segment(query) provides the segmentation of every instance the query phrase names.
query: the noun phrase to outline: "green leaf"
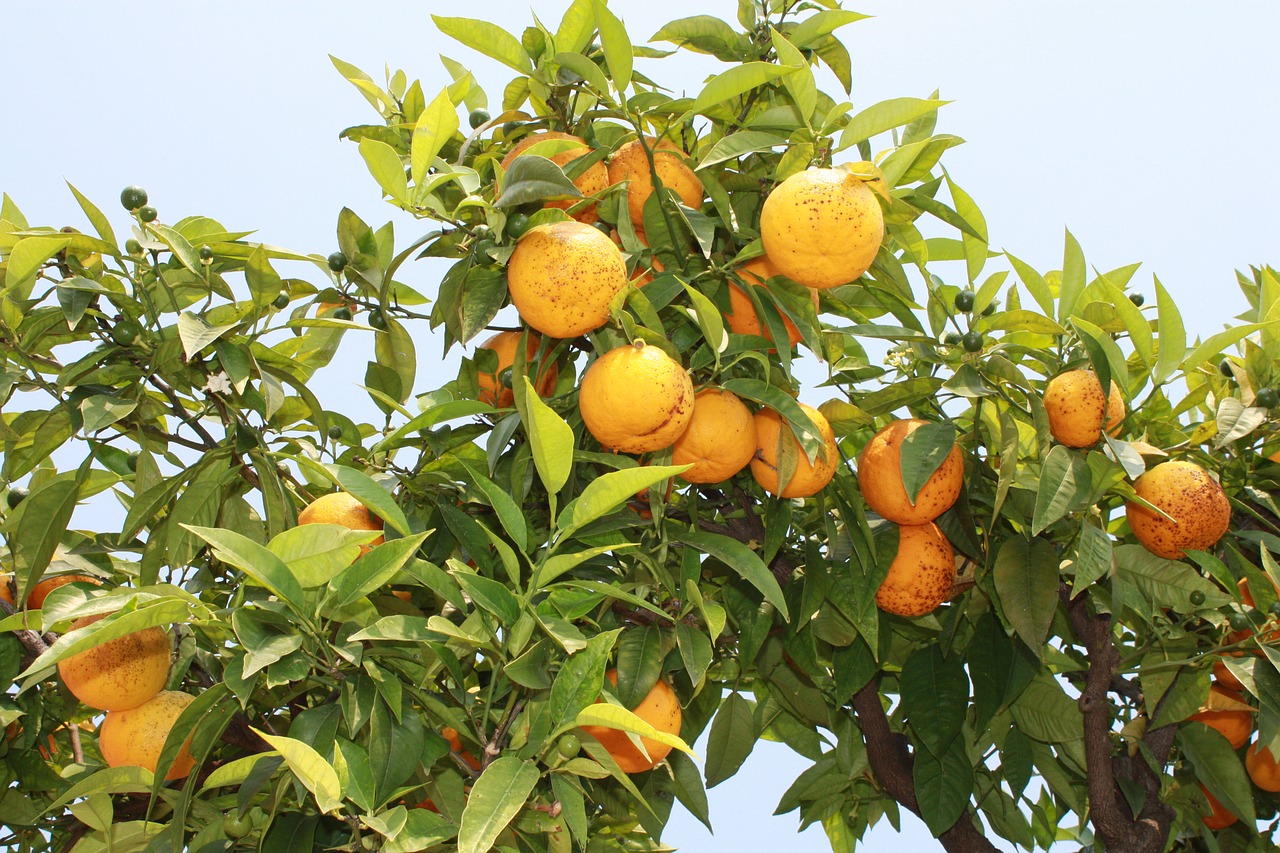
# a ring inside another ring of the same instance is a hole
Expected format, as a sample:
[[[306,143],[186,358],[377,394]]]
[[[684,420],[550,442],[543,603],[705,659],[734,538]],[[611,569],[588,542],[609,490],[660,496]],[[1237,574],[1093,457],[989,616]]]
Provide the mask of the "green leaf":
[[[67,185],[75,197],[81,208],[100,237],[106,242],[114,246],[117,245],[116,238],[108,218],[86,197],[73,185],[68,180]]]
[[[482,20],[432,15],[432,20],[440,31],[467,46],[504,64],[522,74],[530,74],[533,70],[529,57],[518,40],[499,26]]]
[[[1167,608],[1189,613],[1199,609],[1220,607],[1231,602],[1231,597],[1185,562],[1165,559],[1153,554],[1139,544],[1115,546],[1114,554],[1118,578],[1135,587],[1154,608]],[[1195,607],[1191,604],[1190,597],[1195,590],[1205,595],[1204,603]]]
[[[594,11],[602,48],[616,91],[621,93],[627,89],[630,84],[632,74],[634,57],[632,43],[621,20],[609,9],[604,0],[594,0]]]
[[[669,754],[667,762],[672,774],[675,794],[680,803],[710,831],[712,829],[709,817],[709,804],[699,769],[695,763],[684,753],[674,752]]]
[[[626,708],[637,708],[653,688],[663,672],[663,631],[655,626],[641,626],[624,631],[620,636],[617,645],[616,661],[617,679],[614,692],[619,702]]]
[[[479,469],[465,461],[461,461],[470,476],[470,484],[476,487],[494,510],[503,528],[522,553],[528,550],[527,526],[522,509],[508,493],[482,473]]]
[[[559,166],[548,158],[535,154],[522,154],[514,160],[504,176],[502,192],[494,204],[500,208],[509,208],[549,198],[581,198],[582,194]]]
[[[1052,292],[1044,278],[1034,268],[1010,254],[1006,252],[1006,256],[1009,260],[1019,278],[1046,317],[1052,317],[1054,313],[1054,298]]]
[[[1157,278],[1154,282],[1157,298],[1157,316],[1158,348],[1155,365],[1152,372],[1152,384],[1158,386],[1167,380],[1182,365],[1186,352],[1186,337],[1182,319],[1176,304]]]
[[[1010,708],[1014,720],[1023,733],[1037,740],[1047,743],[1061,743],[1079,740],[1083,737],[1083,718],[1076,700],[1068,696],[1052,676],[1042,672],[1024,689]]]
[[[746,154],[767,151],[787,144],[787,139],[774,134],[756,131],[740,131],[721,138],[712,147],[696,167],[697,171],[724,162],[737,159]]]
[[[204,319],[189,312],[183,312],[179,317],[177,325],[178,333],[182,343],[184,353],[188,360],[193,358],[206,347],[234,328],[234,324],[215,326],[209,325]]]
[[[788,35],[791,42],[800,48],[815,47],[837,29],[848,24],[867,18],[868,16],[857,12],[841,10],[818,11],[800,22]]]
[[[356,498],[394,530],[406,537],[410,532],[409,523],[403,512],[389,493],[371,477],[358,469],[338,464],[320,464],[308,461],[302,462],[311,470],[320,474]]]
[[[1108,575],[1113,568],[1113,543],[1109,536],[1086,516],[1082,521],[1081,532],[1076,544],[1076,553],[1073,565],[1075,574],[1073,580],[1071,597],[1075,598],[1078,594],[1096,581]]]
[[[914,504],[922,488],[955,447],[955,427],[950,421],[924,424],[907,435],[902,444],[900,464],[903,483],[910,502]]]
[[[1189,721],[1178,727],[1178,740],[1182,750],[1195,769],[1195,778],[1204,785],[1215,798],[1249,825],[1254,825],[1256,821],[1252,788],[1239,757],[1226,739],[1220,733],[1197,721]]]
[[[188,621],[192,616],[192,607],[186,600],[175,597],[141,600],[136,610],[112,613],[93,623],[62,634],[57,641],[38,657],[17,677],[25,678],[55,665],[60,661],[86,650],[147,628]]]
[[[514,625],[520,616],[520,603],[504,584],[476,574],[457,571],[452,576],[472,600],[482,608],[496,616],[502,624],[508,627]]]
[[[498,836],[507,825],[525,806],[540,777],[537,765],[530,761],[523,761],[511,755],[505,755],[498,758],[486,767],[474,784],[462,815],[458,838],[458,853],[486,853],[491,850]]]
[[[268,549],[241,534],[228,530],[182,525],[188,530],[213,546],[216,555],[220,560],[240,568],[245,574],[283,600],[298,605],[303,600],[303,590],[286,563]]]
[[[916,795],[922,818],[931,833],[938,837],[954,825],[960,818],[969,802],[973,787],[973,771],[963,739],[956,738],[942,755],[936,756],[926,750],[915,752],[913,772]]]
[[[391,146],[379,141],[367,137],[360,140],[359,151],[372,175],[385,194],[398,202],[407,203],[409,199],[407,179],[403,164],[398,153]]]
[[[601,693],[610,654],[622,629],[615,629],[597,635],[587,642],[584,648],[571,656],[563,665],[552,685],[548,702],[548,709],[555,726],[562,727],[576,719],[580,711],[597,701]]]
[[[1185,359],[1182,366],[1185,371],[1189,371],[1199,366],[1211,357],[1220,353],[1226,348],[1235,344],[1246,337],[1264,328],[1275,326],[1274,322],[1246,324],[1231,328],[1215,334],[1197,345]]]
[[[862,110],[851,119],[842,132],[840,142],[840,149],[847,148],[893,128],[906,125],[937,110],[950,102],[941,100],[910,98],[895,98],[878,103]],[[799,48],[804,46],[793,31],[792,40]]]
[[[314,795],[318,807],[325,813],[336,811],[341,807],[342,792],[336,771],[314,748],[300,741],[288,737],[272,735],[251,726],[254,732],[274,749],[280,753],[292,773]]]
[[[8,543],[11,550],[11,562],[18,588],[16,601],[21,605],[49,565],[74,514],[79,494],[79,485],[73,476],[65,475],[43,482],[32,490],[28,496],[6,520],[4,527],[8,535]]]
[[[1085,460],[1078,454],[1061,445],[1055,445],[1049,452],[1042,465],[1038,485],[1031,535],[1037,536],[1048,527],[1068,514],[1081,508],[1091,495],[1091,475]]]
[[[613,545],[607,545],[567,554],[557,554],[546,559],[539,567],[535,573],[536,580],[530,588],[535,589],[544,588],[557,578],[589,559],[601,554],[632,547],[638,547],[640,543],[621,542]]]
[[[526,375],[523,384],[523,394],[517,393],[516,402],[527,432],[536,469],[545,487],[550,494],[554,495],[566,484],[572,465],[574,438],[572,428],[541,399]]]
[[[667,41],[694,52],[709,54],[723,60],[732,62],[744,59],[749,43],[745,35],[736,31],[724,21],[711,15],[699,15],[670,21],[651,37],[650,41]]]
[[[806,456],[812,461],[819,459],[819,454],[825,452],[825,444],[817,428],[800,407],[797,400],[779,388],[761,380],[744,378],[737,378],[721,383],[722,389],[762,404],[780,413],[792,430]],[[925,379],[932,383],[932,379]]]
[[[1037,538],[1029,541],[1021,537],[1014,537],[1005,541],[998,552],[993,571],[994,582],[1002,610],[1017,634],[1037,653],[1042,652],[1058,601],[1058,557],[1053,545],[1046,540]]]
[[[912,652],[903,665],[900,681],[902,707],[917,739],[928,751],[941,758],[949,751],[960,732],[969,706],[969,684],[963,661],[959,656],[946,657],[939,645],[932,644]]]
[[[450,98],[446,88],[424,109],[414,126],[411,144],[411,171],[414,184],[420,187],[426,179],[428,170],[443,147],[458,129],[460,123],[456,106]],[[432,16],[438,22],[442,19]]]
[[[789,620],[789,613],[786,601],[777,580],[757,554],[743,543],[724,535],[695,530],[672,530],[667,533],[671,538],[691,546],[717,559],[736,572],[755,587],[779,612],[785,620]]]
[[[704,86],[690,109],[691,113],[700,113],[721,106],[746,93],[771,81],[795,72],[795,68],[757,61],[742,63],[716,76]]]
[[[571,528],[576,529],[608,514],[626,502],[639,492],[661,483],[687,470],[692,465],[672,465],[668,466],[648,466],[624,469],[607,473],[591,481],[573,503]]]
[[[352,563],[334,578],[330,586],[331,594],[339,607],[345,607],[353,603],[386,585],[396,574],[402,570],[421,546],[428,533],[421,533],[385,542],[372,549]]]
[[[27,286],[32,282],[39,268],[55,255],[71,244],[72,237],[22,237],[9,251],[6,259],[5,284],[5,291],[17,291],[23,299],[30,290]]]
[[[558,50],[575,53],[579,53],[589,44],[595,25],[594,4],[593,0],[573,0],[563,16],[554,36],[554,41]]]
[[[1084,255],[1079,244],[1070,231],[1066,230],[1063,268],[1059,296],[1059,320],[1064,322],[1073,314],[1078,300],[1084,290],[1086,282],[1086,267]]]
[[[382,535],[376,531],[358,531],[334,524],[306,524],[285,530],[272,539],[267,547],[287,564],[303,589],[313,589],[327,584],[351,565],[360,555],[361,546]]]
[[[752,703],[735,691],[723,700],[712,723],[707,743],[707,758],[705,766],[706,787],[713,787],[735,775],[738,770],[752,751],[758,738]]]
[[[563,52],[556,54],[553,61],[581,77],[597,92],[606,97],[610,91],[608,79],[604,74],[599,65],[579,53],[567,53]]]

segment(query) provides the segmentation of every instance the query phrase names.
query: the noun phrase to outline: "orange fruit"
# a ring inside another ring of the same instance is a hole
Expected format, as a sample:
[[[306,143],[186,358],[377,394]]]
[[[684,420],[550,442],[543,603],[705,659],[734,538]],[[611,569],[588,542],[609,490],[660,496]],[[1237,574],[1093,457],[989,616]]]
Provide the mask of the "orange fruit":
[[[731,331],[736,334],[761,336],[772,340],[768,331],[763,325],[749,296],[736,282],[729,280],[730,308],[725,318]],[[779,274],[766,256],[762,256],[746,263],[738,269],[738,273],[749,285],[767,288],[766,281]],[[802,341],[801,334],[791,319],[783,313],[782,317],[790,345],[794,346]],[[816,313],[819,301],[817,290],[813,290],[810,294]]]
[[[83,574],[73,574],[69,575],[62,575],[45,579],[36,584],[27,599],[27,606],[31,609],[41,609],[47,595],[55,589],[70,583],[86,583],[101,587],[102,581],[95,577]]]
[[[510,168],[514,160],[536,144],[551,140],[575,141],[583,144],[546,157],[566,171],[573,162],[583,156],[590,154],[591,150],[585,141],[579,137],[558,131],[541,131],[530,134],[521,140],[506,155],[500,163],[504,172]],[[573,180],[574,186],[586,197],[596,196],[605,190],[610,183],[607,166],[601,161],[590,166],[583,173]],[[570,215],[578,221],[589,224],[599,220],[595,202]],[[567,210],[582,199],[545,200],[544,207]]]
[[[920,525],[899,525],[899,547],[886,576],[875,596],[877,606],[884,611],[902,616],[913,617],[931,613],[950,595],[956,573],[954,551],[949,541],[936,524],[931,522]]]
[[[755,454],[750,462],[751,472],[757,483],[767,491],[784,498],[808,497],[814,495],[828,484],[834,476],[839,457],[833,431],[825,416],[815,409],[803,403],[799,403],[800,408],[817,428],[824,441],[825,455],[811,463],[789,426],[784,428],[780,414],[776,410],[765,408],[756,413],[754,417],[756,436]],[[778,463],[780,456],[780,442],[793,448],[796,460],[794,472],[785,486],[780,486]]]
[[[1203,785],[1199,785],[1209,803],[1211,810],[1211,814],[1202,818],[1205,826],[1212,830],[1217,830],[1225,828],[1237,822],[1237,816],[1218,801]]]
[[[502,372],[512,367],[521,333],[516,331],[504,331],[496,334],[483,343],[480,348],[493,350],[497,355],[497,366],[492,373],[480,372],[478,376],[479,391],[478,400],[499,408],[508,408],[514,404],[514,393],[511,387],[504,385],[501,379]],[[541,367],[533,384],[539,395],[545,397],[554,390],[558,376],[558,367],[552,362]],[[539,344],[539,336],[530,333],[526,347],[526,360],[530,363],[536,354]],[[533,369],[531,364],[527,369]]]
[[[61,660],[58,664],[59,673],[67,689],[85,705],[103,711],[126,710],[143,704],[162,690],[168,678],[172,647],[169,635],[160,627],[154,626],[112,640]],[[70,627],[74,630],[102,619],[106,613],[75,620]]]
[[[511,300],[525,323],[544,334],[558,338],[576,337],[601,327],[609,319],[609,303],[627,284],[626,265],[619,248],[604,234],[592,226],[577,222],[557,222],[532,228],[520,239],[507,264],[508,284]]]
[[[869,269],[877,254],[884,236],[884,217],[876,194],[861,179],[843,169],[811,168],[790,176],[776,187],[765,200],[760,217],[761,235],[767,255],[780,273],[805,286],[824,289],[854,281]]]
[[[602,726],[584,726],[583,731],[595,738],[603,745],[625,773],[632,774],[650,770],[664,759],[670,752],[672,747],[644,737],[640,738],[648,757],[635,746],[627,732]],[[682,711],[678,698],[667,682],[660,678],[640,704],[629,710],[660,732],[679,735],[682,721]],[[617,669],[612,669],[605,674],[612,685],[617,685]]]
[[[1118,434],[1126,413],[1124,401],[1116,382],[1111,382],[1109,394],[1105,399],[1096,375],[1092,370],[1077,369],[1060,373],[1049,380],[1043,398],[1051,433],[1060,444],[1075,448],[1088,447],[1098,443],[1105,423],[1108,434],[1114,436]]]
[[[99,745],[102,755],[109,767],[138,766],[155,772],[160,753],[171,729],[183,711],[195,698],[189,694],[164,690],[136,708],[110,711],[105,717],[99,731]],[[179,751],[165,777],[166,781],[185,778],[194,767],[194,759],[189,750],[190,742],[189,737]]]
[[[949,509],[959,496],[963,482],[963,461],[959,447],[954,445],[944,460],[919,490],[914,503],[909,499],[903,480],[901,466],[901,449],[905,438],[927,422],[916,419],[900,419],[893,422],[876,433],[863,449],[858,461],[858,480],[865,501],[871,509],[885,519],[904,525],[917,525],[932,521]]]
[[[1214,662],[1212,674],[1214,681],[1223,688],[1229,691],[1240,691],[1244,690],[1244,685],[1226,666],[1222,659]],[[1233,657],[1241,657],[1244,652],[1235,651],[1224,653]]]
[[[1252,711],[1238,707],[1244,703],[1241,695],[1216,684],[1210,689],[1210,695],[1205,708],[1187,718],[1201,722],[1219,732],[1230,742],[1233,749],[1238,749],[1248,741],[1254,727],[1254,719]]]
[[[680,149],[667,139],[654,145],[653,139],[647,139],[652,151],[654,165],[651,170],[643,145],[637,139],[623,145],[612,156],[608,169],[609,184],[629,182],[627,192],[628,209],[632,223],[643,229],[643,212],[646,201],[653,192],[653,174],[655,170],[663,187],[675,191],[685,206],[695,209],[700,207],[703,196],[703,185],[696,175],[685,163]]]
[[[479,770],[481,765],[479,761],[469,752],[463,749],[459,733],[456,729],[446,726],[441,729],[441,734],[448,742],[452,751],[459,754],[466,763],[474,770]]]
[[[634,344],[620,346],[597,358],[586,371],[580,384],[579,407],[584,422],[590,432],[604,447],[624,453],[643,453],[670,447],[685,430],[693,414],[694,396],[692,382],[686,369],[660,348],[638,341]]]
[[[693,412],[688,426],[674,444],[672,465],[690,464],[694,466],[679,476],[686,481],[693,483],[718,483],[731,478],[750,462],[756,447],[756,431],[751,412],[737,396],[730,392],[712,388],[704,388],[695,395]]]
[[[1256,740],[1247,748],[1245,756],[1245,764],[1249,777],[1258,788],[1270,792],[1280,792],[1280,768],[1270,750],[1265,748],[1259,748],[1259,744]]]
[[[1162,463],[1146,471],[1133,485],[1137,495],[1167,513],[1174,522],[1132,501],[1126,503],[1126,517],[1136,538],[1152,553],[1168,559],[1181,559],[1185,550],[1203,550],[1212,547],[1226,531],[1230,522],[1230,504],[1222,488],[1205,469],[1191,462],[1172,461]]]
[[[0,599],[8,604],[12,607],[16,606],[14,596],[14,577],[12,573],[0,574]]]
[[[354,496],[345,492],[335,492],[322,495],[310,503],[298,515],[298,524],[323,523],[340,525],[352,530],[384,530],[383,520],[375,515]],[[362,546],[361,554],[366,553],[372,547],[383,543],[384,538],[379,536],[366,545]]]

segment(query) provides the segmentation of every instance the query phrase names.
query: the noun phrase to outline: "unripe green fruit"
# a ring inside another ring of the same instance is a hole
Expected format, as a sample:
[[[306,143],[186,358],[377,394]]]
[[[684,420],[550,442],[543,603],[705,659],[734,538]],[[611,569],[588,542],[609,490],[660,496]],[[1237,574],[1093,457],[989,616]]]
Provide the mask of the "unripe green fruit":
[[[341,426],[333,425],[328,428],[327,433],[328,437],[332,440],[337,440],[341,438],[343,434],[343,430]]]
[[[1258,407],[1267,408],[1272,408],[1280,404],[1280,392],[1272,388],[1264,388],[1257,391],[1255,403]]]
[[[973,309],[976,297],[974,292],[970,290],[962,290],[956,294],[954,301],[955,308],[962,313],[968,313]]]
[[[1234,373],[1230,361],[1224,358],[1219,364],[1219,371],[1221,375],[1227,378],[1234,378]]]
[[[1190,602],[1193,606],[1197,607],[1201,606],[1205,603],[1206,599],[1205,593],[1201,590],[1192,590],[1189,597]]]
[[[140,208],[147,204],[148,199],[148,195],[145,189],[135,185],[126,187],[121,193],[120,200],[123,207],[127,210],[131,212]]]
[[[276,309],[281,310],[287,307],[290,302],[290,296],[286,293],[282,292],[274,299],[272,304]]]
[[[370,313],[368,320],[369,325],[373,328],[379,330],[385,330],[388,324],[385,316],[382,311],[378,309],[374,309]]]
[[[1140,308],[1145,302],[1145,296],[1139,292],[1129,293],[1128,297],[1132,304]]]
[[[125,247],[127,253],[131,255],[139,255],[142,253],[143,249],[141,245],[136,239],[131,238],[126,240]]]
[[[340,272],[346,267],[348,260],[344,253],[337,251],[330,254],[327,259],[327,263],[330,269],[335,273]]]
[[[210,246],[205,245],[200,247],[199,252],[198,250],[199,258],[203,261],[211,261],[214,253]]]
[[[485,109],[477,109],[470,113],[468,119],[470,127],[475,129],[480,127],[490,120],[491,116]]]
[[[560,756],[566,759],[574,758],[581,751],[581,742],[579,738],[572,734],[566,734],[560,738],[557,744],[557,750]]]
[[[340,307],[334,310],[332,314],[333,319],[348,321],[352,319],[353,315],[351,310],[344,306],[345,307]]]
[[[962,341],[964,349],[968,352],[975,353],[981,351],[984,345],[984,338],[981,333],[974,331],[970,331],[963,336]]]
[[[222,823],[222,830],[227,837],[234,840],[240,839],[248,835],[253,830],[253,824],[248,815],[239,815],[234,811],[225,814]]]
[[[7,504],[12,509],[16,509],[19,504],[29,496],[29,489],[19,486],[12,486],[6,497]]]
[[[158,213],[157,209],[151,206],[143,206],[138,211],[139,218],[145,223],[153,222],[158,217]]]
[[[530,219],[528,215],[521,213],[515,213],[508,217],[505,229],[506,233],[511,237],[517,240],[530,229]]]

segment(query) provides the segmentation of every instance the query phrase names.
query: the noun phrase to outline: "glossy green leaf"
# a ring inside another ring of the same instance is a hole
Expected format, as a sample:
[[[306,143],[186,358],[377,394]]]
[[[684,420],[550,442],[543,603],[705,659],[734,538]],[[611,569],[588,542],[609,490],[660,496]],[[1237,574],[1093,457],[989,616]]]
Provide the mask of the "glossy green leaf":
[[[594,703],[581,710],[575,719],[578,726],[599,726],[629,732],[679,750],[696,758],[696,754],[679,736],[660,731],[636,714],[617,705],[602,703]]]
[[[639,492],[661,483],[684,472],[691,465],[670,465],[635,467],[606,473],[589,482],[574,502],[571,523],[572,528],[579,528],[614,511]]]
[[[508,32],[497,25],[483,20],[432,15],[432,20],[440,31],[467,46],[506,65],[521,74],[530,74],[533,69],[528,55],[518,40]]]
[[[411,172],[414,184],[420,187],[426,179],[428,170],[443,147],[458,129],[460,123],[455,105],[445,89],[424,109],[414,126],[411,143]]]
[[[1152,371],[1152,382],[1156,385],[1162,384],[1182,365],[1186,354],[1186,336],[1180,312],[1175,303],[1158,279],[1153,279],[1157,297],[1157,323],[1158,345],[1155,365]]]
[[[572,463],[574,440],[573,431],[565,421],[541,399],[526,375],[523,385],[523,395],[517,394],[517,404],[528,435],[536,469],[547,491],[553,495],[563,487],[568,478]]]
[[[796,69],[764,62],[747,62],[731,68],[715,77],[704,86],[689,110],[694,113],[700,113],[732,101],[748,92],[769,82],[789,74],[794,73]]]
[[[1241,760],[1224,736],[1200,722],[1189,721],[1178,728],[1178,743],[1194,768],[1196,779],[1208,789],[1210,793],[1232,812],[1251,826],[1256,822],[1252,788]]]
[[[755,587],[777,609],[784,619],[789,619],[788,607],[777,580],[757,554],[743,543],[724,535],[694,530],[676,530],[668,533],[671,537],[714,557],[736,572]]]
[[[1078,301],[1084,290],[1086,282],[1086,265],[1084,255],[1078,242],[1068,229],[1065,233],[1065,244],[1063,265],[1059,296],[1059,320],[1065,322],[1074,312]]]
[[[896,98],[878,103],[864,109],[852,117],[841,133],[840,148],[847,148],[893,128],[903,126],[933,112],[951,102],[942,100],[909,98]],[[804,46],[794,31],[791,38],[797,46]]]
[[[610,9],[604,0],[594,0],[594,11],[602,49],[616,90],[620,93],[626,90],[630,85],[633,67],[633,51],[631,41],[622,22]]]
[[[736,691],[724,699],[712,722],[707,744],[707,757],[705,767],[706,784],[708,788],[715,786],[736,774],[755,746],[758,736],[752,703]]]
[[[974,772],[963,741],[956,738],[945,752],[937,756],[926,750],[915,753],[913,771],[916,795],[922,818],[932,834],[939,836],[954,825],[964,812],[972,793]]]
[[[408,203],[408,185],[404,167],[397,152],[388,144],[369,138],[363,138],[359,144],[359,151],[372,175],[384,194],[401,203]]]
[[[279,752],[294,775],[314,795],[318,807],[325,813],[335,811],[341,807],[342,793],[336,771],[314,748],[300,741],[288,737],[272,735],[251,726],[254,732],[274,749]]]
[[[815,47],[838,28],[867,18],[869,16],[856,12],[836,9],[819,11],[805,18],[790,31],[789,38],[799,48]]]
[[[1038,538],[1030,540],[1014,536],[1003,543],[997,555],[993,571],[993,576],[1001,607],[1007,619],[1019,636],[1032,649],[1038,652],[1042,649],[1057,606],[1059,577],[1057,554],[1051,542]]]
[[[909,500],[914,503],[920,491],[938,468],[948,457],[955,445],[955,427],[950,421],[923,424],[905,437],[901,447],[900,464],[903,483]]]
[[[1044,459],[1039,476],[1031,535],[1037,536],[1047,528],[1070,513],[1080,510],[1091,494],[1092,483],[1089,468],[1080,454],[1060,445],[1055,445]]]
[[[957,656],[947,657],[938,645],[930,645],[912,652],[903,665],[900,680],[902,707],[918,740],[927,750],[940,758],[949,750],[959,734],[969,706],[969,684],[962,660]]]
[[[499,834],[524,806],[541,776],[536,765],[530,761],[524,761],[511,755],[502,755],[488,765],[473,786],[463,813],[458,836],[458,853],[487,853],[493,846]]]
[[[403,569],[418,550],[428,533],[421,533],[385,542],[371,549],[335,577],[330,586],[330,591],[338,606],[345,607],[383,587],[399,572]]]

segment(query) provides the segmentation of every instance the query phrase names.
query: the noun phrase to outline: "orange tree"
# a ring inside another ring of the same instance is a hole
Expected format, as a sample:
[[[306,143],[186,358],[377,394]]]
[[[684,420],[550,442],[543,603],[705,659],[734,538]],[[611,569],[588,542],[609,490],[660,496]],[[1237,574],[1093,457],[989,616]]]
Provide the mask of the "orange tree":
[[[1030,849],[1064,841],[1110,851],[1269,850],[1280,704],[1275,427],[1280,279],[1263,267],[1238,276],[1250,308],[1238,326],[1189,342],[1177,307],[1157,280],[1145,306],[1128,267],[1095,273],[1068,234],[1061,269],[1042,272],[990,246],[981,210],[940,163],[959,138],[936,131],[937,97],[851,105],[849,52],[835,32],[862,17],[833,3],[740,2],[736,24],[701,15],[672,22],[639,47],[604,1],[576,0],[554,29],[539,22],[515,35],[483,21],[438,16],[437,27],[515,72],[494,100],[453,60],[443,88],[336,64],[379,114],[345,131],[391,204],[436,224],[408,244],[342,210],[333,254],[298,255],[254,242],[206,217],[162,218],[138,187],[122,193],[132,234],[73,188],[88,226],[35,227],[6,195],[0,208],[0,378],[5,586],[0,654],[4,843],[19,850],[656,850],[674,801],[708,822],[706,789],[734,774],[762,736],[812,760],[777,809],[823,825],[834,850],[851,850],[870,826],[915,811],[948,851],[992,850],[991,835]],[[57,676],[124,653],[70,658],[159,626],[174,649],[164,697],[108,712],[109,751],[95,733],[102,719]],[[363,383],[380,415],[363,421],[313,382],[350,334],[374,339]],[[418,389],[417,351],[431,329],[451,348],[512,331],[464,360],[457,378],[429,392]],[[672,48],[715,56],[723,69],[687,95],[648,76]],[[405,284],[406,263],[426,256],[452,262],[427,294]],[[87,500],[123,507],[118,521],[81,530]]]

